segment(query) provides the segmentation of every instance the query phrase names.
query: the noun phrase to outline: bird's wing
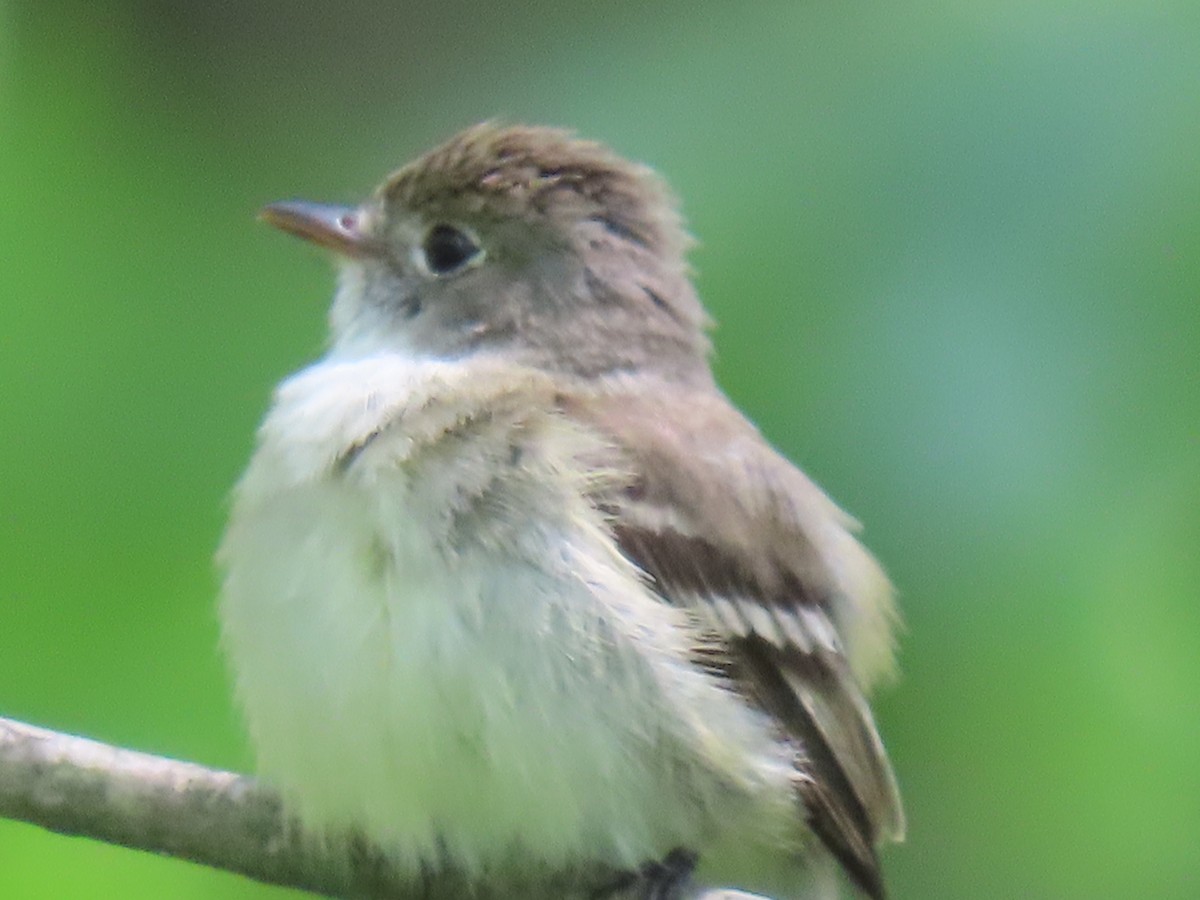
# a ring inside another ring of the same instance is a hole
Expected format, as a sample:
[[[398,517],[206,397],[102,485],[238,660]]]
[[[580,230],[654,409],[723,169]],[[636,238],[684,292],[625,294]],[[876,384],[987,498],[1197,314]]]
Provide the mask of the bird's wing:
[[[864,685],[890,666],[892,612],[890,587],[875,563],[849,532],[856,526],[810,480],[767,445],[754,429],[717,391],[704,389],[681,402],[618,393],[563,400],[566,413],[597,428],[615,444],[631,477],[621,495],[599,498],[613,518],[614,533],[624,553],[652,578],[659,595],[667,602],[699,609],[727,648],[731,672],[756,702],[798,743],[797,786],[810,826],[869,897],[883,897],[876,848],[879,842],[903,837],[904,823],[896,783],[864,694]]]

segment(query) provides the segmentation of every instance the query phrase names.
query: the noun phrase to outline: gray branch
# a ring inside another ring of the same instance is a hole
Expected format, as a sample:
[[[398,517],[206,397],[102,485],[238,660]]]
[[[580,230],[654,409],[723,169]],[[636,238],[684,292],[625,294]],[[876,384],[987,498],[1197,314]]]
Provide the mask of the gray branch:
[[[472,897],[478,900],[540,896],[570,898],[594,896],[598,886],[614,883],[620,874],[600,868],[586,872],[497,873],[484,884],[468,883],[450,868],[421,872],[399,871],[377,850],[355,837],[333,840],[305,834],[285,815],[279,795],[246,776],[121,748],[0,718],[0,817],[28,822],[61,834],[80,836],[215,867],[265,882],[332,897],[396,900]],[[695,889],[687,900],[764,900],[738,891]]]

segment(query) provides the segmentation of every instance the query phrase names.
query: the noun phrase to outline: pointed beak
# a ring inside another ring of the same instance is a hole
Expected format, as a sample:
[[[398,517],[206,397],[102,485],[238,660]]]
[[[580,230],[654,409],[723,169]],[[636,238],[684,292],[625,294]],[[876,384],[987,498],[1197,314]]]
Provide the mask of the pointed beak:
[[[361,226],[361,215],[357,208],[295,200],[269,204],[260,211],[259,219],[284,231],[333,250],[341,255],[360,258],[376,255],[378,251],[377,243],[364,233]]]

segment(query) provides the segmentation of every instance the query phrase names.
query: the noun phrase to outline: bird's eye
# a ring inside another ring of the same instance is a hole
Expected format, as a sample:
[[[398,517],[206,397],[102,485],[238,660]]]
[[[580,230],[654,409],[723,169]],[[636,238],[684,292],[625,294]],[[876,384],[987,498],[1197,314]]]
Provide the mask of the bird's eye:
[[[461,270],[481,256],[482,249],[471,236],[459,229],[445,224],[438,224],[431,228],[425,238],[421,247],[425,265],[432,274],[442,276],[453,274]]]

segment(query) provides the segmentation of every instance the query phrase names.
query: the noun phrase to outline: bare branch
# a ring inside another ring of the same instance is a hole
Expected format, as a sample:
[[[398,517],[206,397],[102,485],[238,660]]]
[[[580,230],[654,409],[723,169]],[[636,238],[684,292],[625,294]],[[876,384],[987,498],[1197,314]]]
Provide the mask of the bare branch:
[[[539,895],[569,898],[592,896],[596,885],[612,881],[619,874],[599,869],[589,872],[522,874],[520,880],[506,875],[492,883],[504,888],[467,883],[453,870],[404,874],[388,864],[381,853],[357,839],[331,842],[306,836],[285,817],[278,794],[248,777],[113,746],[0,718],[0,817],[24,821],[63,834],[81,836],[212,866],[265,882],[337,897],[398,900],[464,897],[491,900]],[[754,895],[722,890],[698,890],[690,900],[756,900]]]

